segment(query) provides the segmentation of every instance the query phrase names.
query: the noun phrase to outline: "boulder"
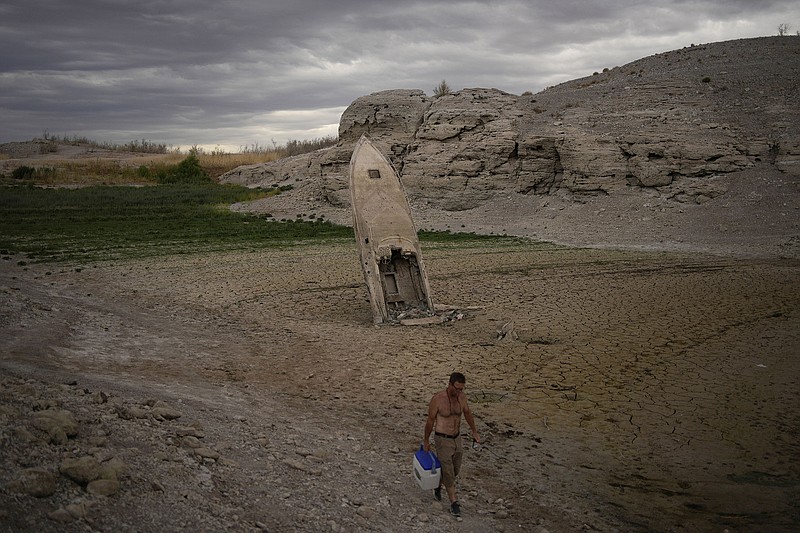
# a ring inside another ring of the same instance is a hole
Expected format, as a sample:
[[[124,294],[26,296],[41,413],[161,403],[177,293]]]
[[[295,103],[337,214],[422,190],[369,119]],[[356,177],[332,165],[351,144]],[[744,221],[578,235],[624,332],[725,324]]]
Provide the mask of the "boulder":
[[[181,417],[182,413],[178,410],[174,408],[163,402],[159,401],[152,408],[151,412],[154,417],[159,418],[166,420],[173,420]]]
[[[41,411],[36,411],[33,415],[32,425],[36,428],[46,432],[52,444],[65,444],[68,438],[75,437],[78,433],[79,426],[72,413],[68,410],[54,409],[48,409]]]
[[[57,483],[58,476],[52,472],[39,468],[30,468],[21,472],[19,476],[7,485],[9,490],[30,495],[36,497],[46,497],[50,496],[55,492]]]
[[[84,456],[83,457],[66,459],[62,462],[59,468],[60,473],[79,484],[84,485],[99,478],[102,472],[101,465],[93,456]]]
[[[98,477],[99,479],[118,480],[127,474],[128,466],[123,461],[115,457],[113,457],[105,461],[100,464],[100,469]]]
[[[87,492],[94,495],[101,496],[109,496],[118,492],[120,488],[120,484],[118,480],[114,479],[96,479],[96,480],[89,482],[86,488]]]

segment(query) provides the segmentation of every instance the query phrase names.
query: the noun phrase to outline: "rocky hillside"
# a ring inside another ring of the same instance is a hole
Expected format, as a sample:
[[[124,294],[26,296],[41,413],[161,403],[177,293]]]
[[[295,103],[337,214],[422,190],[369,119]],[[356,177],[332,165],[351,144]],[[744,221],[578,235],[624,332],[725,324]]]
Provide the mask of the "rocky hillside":
[[[222,177],[224,181],[257,186],[311,180],[319,181],[321,198],[335,206],[346,206],[348,166],[353,143],[366,132],[391,156],[413,201],[422,201],[450,211],[468,210],[484,203],[499,192],[526,195],[565,195],[574,200],[639,188],[682,203],[701,203],[725,193],[729,185],[725,176],[764,163],[790,176],[800,175],[800,39],[793,37],[769,37],[693,46],[652,56],[531,94],[513,95],[494,89],[464,89],[439,98],[428,97],[422,90],[389,90],[358,98],[341,116],[338,146],[332,149],[269,164],[238,168]]]

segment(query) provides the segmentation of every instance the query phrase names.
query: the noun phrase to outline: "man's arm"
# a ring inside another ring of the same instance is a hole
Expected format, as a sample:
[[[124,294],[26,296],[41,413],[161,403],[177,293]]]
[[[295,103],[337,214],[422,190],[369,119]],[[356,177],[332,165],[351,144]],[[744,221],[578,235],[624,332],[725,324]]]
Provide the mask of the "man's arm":
[[[471,410],[466,400],[466,396],[464,396],[463,405],[463,411],[465,419],[471,429],[472,433],[472,437],[474,441],[480,443],[480,437],[477,430],[474,418],[471,412]]]
[[[434,427],[435,422],[438,411],[438,402],[436,402],[434,397],[431,401],[429,405],[428,411],[428,415],[425,426],[424,433],[423,441],[423,445],[425,452],[430,451],[430,444],[429,439]]]

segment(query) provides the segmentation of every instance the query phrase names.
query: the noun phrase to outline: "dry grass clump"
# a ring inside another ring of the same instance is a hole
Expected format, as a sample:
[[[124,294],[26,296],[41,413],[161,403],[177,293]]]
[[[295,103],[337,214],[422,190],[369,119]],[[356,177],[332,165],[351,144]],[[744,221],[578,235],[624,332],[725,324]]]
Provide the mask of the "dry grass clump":
[[[157,143],[146,139],[138,140],[134,140],[124,144],[120,144],[105,142],[99,142],[85,137],[71,136],[64,135],[60,137],[45,132],[41,140],[45,146],[49,145],[52,149],[46,150],[40,147],[41,153],[52,152],[56,152],[59,143],[77,146],[79,145],[88,146],[94,149],[121,152],[128,152],[150,154],[165,154],[169,152],[176,151],[170,146],[164,143]]]
[[[250,152],[228,153],[215,150],[209,153],[198,152],[198,157],[201,166],[210,176],[217,177],[240,166],[265,163],[277,160],[281,158],[277,152]]]
[[[37,185],[49,186],[143,184],[152,184],[158,181],[156,177],[170,173],[172,168],[187,157],[186,153],[147,141],[133,141],[124,145],[114,145],[92,141],[82,138],[56,138],[45,134],[44,144],[57,147],[47,153],[58,153],[58,144],[80,145],[90,148],[82,157],[19,160],[25,173],[16,172],[14,166],[8,167],[0,176],[0,184],[19,184],[24,173],[24,180]],[[197,157],[201,169],[213,179],[240,166],[266,163],[336,145],[338,139],[334,135],[322,138],[302,141],[290,140],[284,145],[265,146],[256,144],[241,148],[236,154],[217,148],[209,152],[194,145],[188,152]],[[0,154],[0,159],[12,159],[6,154]]]
[[[215,149],[208,153],[194,146],[191,151],[197,154],[201,165],[212,177],[217,177],[239,166],[266,163],[334,146],[338,141],[337,136],[327,136],[309,140],[290,140],[284,145],[279,145],[275,143],[271,146],[260,145],[256,143],[246,147],[240,147],[239,152],[233,153],[226,152],[220,149]]]
[[[335,145],[339,141],[335,135],[302,141],[290,140],[283,146],[273,142],[272,146],[266,146],[255,143],[249,146],[240,147],[238,152],[227,152],[216,148],[209,153],[195,146],[189,152],[196,153],[201,165],[208,175],[216,178],[233,169],[245,165],[256,165],[311,152]]]
[[[140,160],[134,162],[115,159],[92,158],[92,159],[58,160],[48,161],[46,165],[36,165],[32,167],[19,167],[31,170],[27,175],[36,185],[46,186],[95,185],[148,184],[153,182],[142,169],[164,163],[156,163],[150,160],[149,165]],[[10,184],[13,184],[16,172],[13,172]]]

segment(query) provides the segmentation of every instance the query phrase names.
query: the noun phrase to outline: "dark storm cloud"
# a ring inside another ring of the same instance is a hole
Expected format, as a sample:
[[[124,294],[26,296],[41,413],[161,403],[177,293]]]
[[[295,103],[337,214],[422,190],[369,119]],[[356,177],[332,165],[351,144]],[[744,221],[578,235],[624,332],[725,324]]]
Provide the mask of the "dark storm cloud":
[[[775,34],[778,23],[800,24],[800,9],[795,2],[768,1],[586,2],[582,0],[465,2],[439,1],[312,0],[278,1],[143,0],[69,1],[10,0],[0,7],[0,141],[21,140],[48,132],[119,142],[144,138],[178,145],[199,144],[236,146],[334,134],[342,110],[358,96],[389,88],[419,88],[429,92],[443,78],[453,87],[495,87],[511,92],[531,91],[655,53],[696,43]]]

